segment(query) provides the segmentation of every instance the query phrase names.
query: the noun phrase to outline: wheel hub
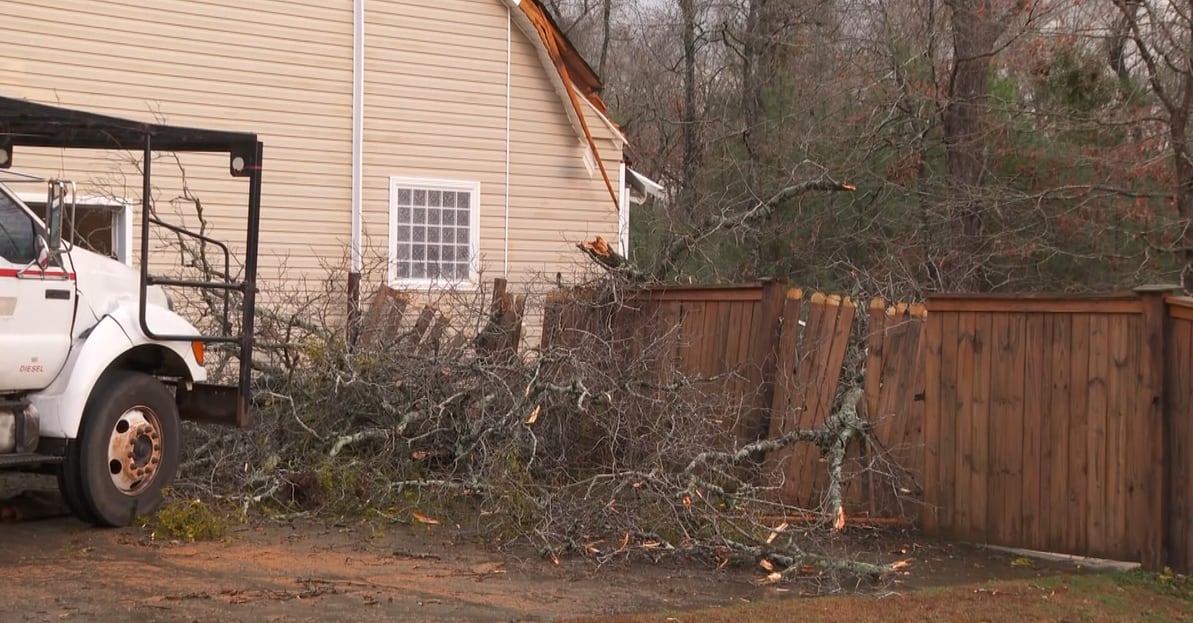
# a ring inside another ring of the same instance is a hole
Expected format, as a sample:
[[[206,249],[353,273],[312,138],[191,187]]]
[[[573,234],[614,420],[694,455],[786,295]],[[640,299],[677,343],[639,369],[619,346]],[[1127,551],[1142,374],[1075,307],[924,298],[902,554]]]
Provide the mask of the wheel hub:
[[[127,495],[135,495],[147,486],[154,478],[162,457],[160,420],[154,411],[146,407],[135,407],[125,412],[117,421],[111,433],[108,454],[110,476],[117,489]]]

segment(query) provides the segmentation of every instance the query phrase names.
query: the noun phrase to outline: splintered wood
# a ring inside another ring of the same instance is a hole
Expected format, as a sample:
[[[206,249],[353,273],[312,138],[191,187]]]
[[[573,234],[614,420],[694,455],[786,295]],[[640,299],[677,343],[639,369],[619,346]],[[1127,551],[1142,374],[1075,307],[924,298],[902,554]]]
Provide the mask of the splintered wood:
[[[387,286],[382,286],[372,298],[369,305],[365,316],[362,320],[358,343],[362,348],[381,343],[392,343],[397,336],[403,315],[410,299],[402,293]]]
[[[508,283],[505,279],[499,278],[495,280],[488,320],[476,340],[478,352],[494,355],[512,357],[517,354],[522,336],[522,326],[526,305],[526,298],[525,294],[514,296],[507,292]]]
[[[864,414],[873,427],[872,436],[860,448],[857,467],[869,467],[863,479],[851,481],[847,494],[850,502],[865,509],[873,516],[908,516],[914,511],[899,502],[917,493],[917,481],[922,468],[923,391],[925,380],[924,355],[924,329],[927,312],[923,304],[890,304],[878,297],[871,301],[865,338],[866,347],[864,389]]]
[[[805,326],[801,327],[802,291],[793,290],[788,293],[779,341],[779,362],[770,421],[769,437],[774,438],[795,429],[810,430],[822,426],[834,407],[842,369],[849,344],[856,306],[848,297],[814,293],[808,302]],[[816,508],[820,506],[818,499],[827,487],[827,471],[818,448],[810,444],[798,444],[779,451],[771,458],[783,469],[782,502],[802,508]]]
[[[849,523],[849,518],[908,517],[911,511],[898,503],[917,490],[924,376],[920,337],[925,314],[923,305],[872,303],[869,321],[870,335],[854,344],[870,348],[865,379],[844,373],[856,324],[857,306],[849,297],[816,292],[809,295],[776,282],[760,284],[715,286],[660,286],[636,288],[623,293],[626,305],[593,305],[585,292],[561,293],[548,299],[542,346],[571,347],[593,335],[605,336],[602,343],[616,345],[610,365],[649,365],[641,374],[654,376],[660,387],[668,385],[674,373],[689,376],[685,391],[693,393],[712,418],[724,423],[726,448],[780,436],[790,431],[818,429],[838,408],[843,386],[866,382],[864,404],[854,405],[873,424],[878,448],[854,442],[846,454],[845,517],[834,512],[829,523]],[[770,453],[751,477],[782,480],[777,497],[785,504],[811,510],[823,508],[829,485],[828,464],[815,444],[799,443]],[[653,345],[648,358],[637,357],[644,343]],[[879,475],[866,468],[878,465]]]
[[[477,354],[513,357],[519,350],[527,296],[508,294],[506,279],[495,279],[487,317],[478,333],[473,335],[459,327],[453,329],[451,320],[434,303],[425,303],[417,313],[408,313],[413,300],[411,295],[383,285],[374,295],[361,322],[357,348],[366,349],[404,348],[409,352],[421,355],[433,355],[443,350],[456,351],[466,346],[470,341]]]

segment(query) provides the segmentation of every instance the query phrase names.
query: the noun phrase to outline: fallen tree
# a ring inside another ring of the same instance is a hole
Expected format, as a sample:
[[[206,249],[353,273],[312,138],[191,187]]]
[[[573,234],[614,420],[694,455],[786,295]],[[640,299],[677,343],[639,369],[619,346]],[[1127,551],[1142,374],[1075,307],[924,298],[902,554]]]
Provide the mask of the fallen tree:
[[[427,344],[431,331],[410,326],[349,350],[343,324],[317,319],[318,305],[301,305],[301,328],[276,309],[259,314],[262,335],[299,337],[265,343],[257,379],[259,410],[249,431],[216,431],[188,427],[192,448],[177,486],[184,495],[235,503],[240,510],[282,517],[313,515],[469,525],[497,547],[519,542],[532,544],[548,559],[580,554],[601,562],[679,556],[716,565],[756,563],[768,571],[760,581],[777,582],[810,575],[885,577],[899,568],[897,562],[863,561],[834,551],[834,536],[846,527],[842,467],[847,451],[870,434],[870,425],[857,414],[860,386],[845,387],[835,410],[822,426],[743,444],[726,434],[726,424],[740,409],[733,396],[711,390],[717,380],[674,371],[646,374],[666,336],[642,344],[641,337],[586,331],[585,339],[532,350],[532,357],[513,357],[482,348],[469,331],[440,334],[434,347]],[[795,508],[777,500],[783,474],[757,470],[768,454],[802,443],[825,458],[830,484],[823,507]],[[583,284],[590,305],[623,306],[627,282],[611,277]],[[469,313],[456,301],[457,316],[489,318],[474,335],[490,332],[494,307],[475,294]],[[407,322],[418,325],[420,314],[407,314]]]
[[[668,335],[642,336],[601,328],[516,355],[526,298],[488,291],[443,293],[441,305],[403,310],[409,301],[377,297],[368,322],[391,323],[380,330],[348,326],[336,278],[319,284],[287,285],[287,293],[265,292],[258,307],[253,427],[242,431],[185,426],[187,453],[176,485],[179,495],[233,505],[242,512],[280,518],[302,515],[468,526],[496,546],[528,542],[549,559],[578,554],[600,562],[678,557],[719,565],[756,563],[768,572],[760,581],[779,582],[807,575],[887,577],[902,563],[842,554],[832,544],[846,524],[842,493],[846,452],[872,432],[857,410],[860,388],[844,387],[832,415],[820,426],[767,439],[739,442],[726,428],[741,412],[740,397],[716,390],[718,379],[683,373],[658,356]],[[611,271],[606,276],[568,288],[522,283],[527,292],[580,292],[596,317],[613,323],[611,310],[634,304],[623,295],[644,278],[600,240],[581,248]],[[824,505],[798,509],[779,500],[782,474],[766,468],[765,455],[799,444],[823,456],[830,478]],[[218,272],[203,249],[179,238],[162,241],[186,259],[187,276],[208,277]],[[221,316],[223,301],[201,296],[179,306],[201,325]],[[213,377],[236,375],[237,360],[229,354],[209,359]],[[205,228],[201,201],[186,188],[173,205],[196,214]],[[369,272],[385,273],[384,257],[365,270]]]

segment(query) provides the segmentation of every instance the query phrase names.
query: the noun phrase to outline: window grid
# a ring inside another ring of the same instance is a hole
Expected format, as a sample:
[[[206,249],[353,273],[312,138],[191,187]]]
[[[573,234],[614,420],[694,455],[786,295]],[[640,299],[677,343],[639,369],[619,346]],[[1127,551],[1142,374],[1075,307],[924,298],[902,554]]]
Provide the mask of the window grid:
[[[437,187],[432,184],[395,183],[393,188],[395,193],[396,243],[394,258],[397,279],[419,281],[455,281],[468,279],[471,273],[472,255],[472,216],[474,191],[455,188]]]

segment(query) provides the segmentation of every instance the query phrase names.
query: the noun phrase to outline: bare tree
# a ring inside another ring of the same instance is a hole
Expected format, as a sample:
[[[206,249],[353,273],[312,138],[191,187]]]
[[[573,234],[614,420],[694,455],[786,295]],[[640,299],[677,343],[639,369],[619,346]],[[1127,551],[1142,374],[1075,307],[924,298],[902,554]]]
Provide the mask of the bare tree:
[[[1133,0],[1113,0],[1121,14],[1120,35],[1112,49],[1111,60],[1121,77],[1127,73],[1122,42],[1124,37],[1129,37],[1139,58],[1151,93],[1158,105],[1158,112],[1167,128],[1167,141],[1171,156],[1173,173],[1171,183],[1174,208],[1182,222],[1177,250],[1182,259],[1181,280],[1186,291],[1193,291],[1193,228],[1189,228],[1189,219],[1193,217],[1193,150],[1190,145],[1190,117],[1193,112],[1193,25],[1190,21],[1193,2],[1177,1],[1144,2]]]

